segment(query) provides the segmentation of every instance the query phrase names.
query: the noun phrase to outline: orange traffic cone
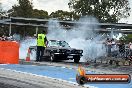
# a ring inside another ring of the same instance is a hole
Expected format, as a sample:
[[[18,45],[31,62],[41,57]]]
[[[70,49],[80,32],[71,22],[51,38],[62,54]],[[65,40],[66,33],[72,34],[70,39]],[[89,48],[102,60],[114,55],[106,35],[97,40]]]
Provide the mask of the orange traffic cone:
[[[30,60],[30,49],[28,49],[27,56],[26,57],[26,61],[29,62]]]

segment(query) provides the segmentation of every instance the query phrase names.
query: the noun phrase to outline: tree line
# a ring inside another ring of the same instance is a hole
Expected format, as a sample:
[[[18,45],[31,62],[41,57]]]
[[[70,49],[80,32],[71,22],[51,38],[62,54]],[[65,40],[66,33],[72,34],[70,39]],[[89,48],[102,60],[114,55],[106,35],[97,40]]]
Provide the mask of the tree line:
[[[12,8],[5,12],[2,9],[2,7],[0,7],[0,16],[6,15],[8,17],[20,17],[33,18],[48,19],[53,18],[57,18],[58,20],[71,21],[75,21],[79,20],[80,17],[85,16],[92,16],[98,19],[99,22],[112,23],[118,23],[119,20],[123,18],[126,18],[130,16],[130,9],[131,11],[130,5],[128,0],[69,0],[69,3],[67,5],[71,10],[70,12],[66,11],[60,10],[53,12],[50,14],[48,14],[48,12],[44,10],[33,9],[33,3],[29,0],[17,0],[18,2],[18,4],[13,5]],[[132,36],[131,34],[128,36]],[[34,30],[30,31],[31,32]],[[16,27],[15,29],[17,29]],[[126,34],[125,36],[127,36]],[[18,28],[19,30],[19,27]]]
[[[71,12],[60,10],[53,12],[50,14],[48,14],[48,12],[44,10],[33,9],[33,3],[29,0],[17,0],[18,2],[18,4],[13,5],[11,9],[8,10],[6,14],[8,14],[9,17],[19,17],[36,18],[46,19],[53,18],[58,18],[60,20],[77,20],[82,16],[92,16],[97,18],[99,22],[116,23],[121,19],[124,18],[128,18],[126,17],[130,16],[130,6],[128,0],[69,0],[69,3],[68,2],[67,6],[69,5],[69,8],[73,10],[69,11]],[[0,11],[0,13],[3,13],[1,9],[3,8],[1,6]]]

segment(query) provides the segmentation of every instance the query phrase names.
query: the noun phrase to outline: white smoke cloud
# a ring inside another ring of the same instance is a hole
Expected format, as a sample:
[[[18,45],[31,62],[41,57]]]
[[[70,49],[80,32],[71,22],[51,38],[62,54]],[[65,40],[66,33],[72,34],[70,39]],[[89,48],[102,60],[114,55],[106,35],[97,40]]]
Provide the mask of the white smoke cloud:
[[[82,49],[83,51],[83,58],[82,56],[81,61],[86,61],[90,59],[94,59],[93,60],[98,57],[103,56],[106,54],[106,50],[104,46],[101,41],[103,40],[101,35],[96,32],[100,29],[96,25],[92,25],[98,23],[98,22],[95,18],[91,17],[84,17],[86,18],[82,18],[79,20],[78,24],[76,24],[74,28],[69,30],[66,30],[62,28],[57,20],[50,20],[48,24],[49,28],[48,26],[48,32],[47,36],[48,40],[63,40],[67,41],[72,48]],[[29,39],[24,40],[21,42],[20,53],[20,59],[25,59],[27,55],[27,51],[30,45],[31,46],[35,46],[36,44],[36,39],[31,39],[27,38]],[[31,60],[35,60],[35,54],[37,53],[33,52],[32,52],[31,56]],[[83,24],[80,24],[79,22],[83,22]]]
[[[83,49],[84,53],[83,52],[84,57],[83,55],[83,61],[87,61],[89,59],[94,59],[100,56],[105,56],[103,55],[107,52],[104,50],[106,50],[103,44],[99,42],[101,41],[99,40],[103,40],[102,39],[101,35],[97,34],[98,29],[99,30],[98,26],[94,25],[99,22],[93,17],[83,17],[85,18],[81,18],[78,23],[79,24],[76,24],[74,28],[70,30],[66,31],[66,30],[62,28],[57,20],[50,20],[48,25],[49,25],[48,29],[48,33],[47,35],[48,39],[63,40],[67,41],[72,48]],[[83,24],[79,23],[79,22],[83,22]]]
[[[21,41],[20,43],[19,56],[20,59],[26,59],[29,47],[32,46],[36,46],[37,42],[36,43],[36,39],[32,38],[28,38],[26,39]],[[35,60],[36,54],[36,52],[32,52],[31,56],[30,54],[31,57],[30,58],[31,60]]]

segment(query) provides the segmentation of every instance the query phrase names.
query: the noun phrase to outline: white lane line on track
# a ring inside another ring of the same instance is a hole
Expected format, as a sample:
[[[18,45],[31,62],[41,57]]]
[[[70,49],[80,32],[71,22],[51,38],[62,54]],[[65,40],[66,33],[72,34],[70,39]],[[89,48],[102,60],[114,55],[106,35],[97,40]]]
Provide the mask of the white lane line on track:
[[[61,68],[67,68],[63,66],[62,66]]]
[[[75,82],[69,81],[64,80],[59,78],[54,78],[46,76],[34,74],[32,73],[24,72],[15,70],[3,68],[0,68],[2,70],[6,70],[19,73],[26,74],[38,77],[42,77],[49,78],[55,80],[57,80],[63,82],[71,83],[71,84],[79,86],[79,84]],[[84,85],[84,87],[93,88],[99,88],[97,87],[96,87],[88,85]]]
[[[71,80],[76,79],[74,78],[68,78]]]
[[[1,65],[10,65],[8,64],[0,64]]]

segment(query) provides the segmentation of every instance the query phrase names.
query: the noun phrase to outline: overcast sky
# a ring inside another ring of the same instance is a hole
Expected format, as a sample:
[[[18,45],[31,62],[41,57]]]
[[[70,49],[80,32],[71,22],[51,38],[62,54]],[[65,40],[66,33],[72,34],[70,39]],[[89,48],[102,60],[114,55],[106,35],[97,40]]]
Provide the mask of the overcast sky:
[[[33,0],[33,4],[34,8],[36,8],[40,10],[42,10],[40,9],[48,11],[49,15],[51,12],[54,12],[58,10],[62,10],[69,11],[69,9],[68,4],[69,0]],[[2,1],[2,7],[5,9],[10,9],[12,6],[13,5],[18,3],[17,0],[0,0],[1,3]]]
[[[33,0],[33,4],[34,8],[36,8],[40,10],[42,9],[43,10],[48,11],[49,15],[51,12],[54,12],[58,10],[70,11],[69,10],[68,4],[69,0]],[[0,0],[1,3],[2,1],[2,6],[4,9],[5,10],[11,9],[11,8],[13,5],[18,3],[17,0]],[[131,23],[132,25],[132,13],[131,11],[131,16],[130,17],[126,19],[121,21],[121,22],[125,23],[128,22],[126,23]],[[131,8],[132,8],[132,0],[129,0]]]

